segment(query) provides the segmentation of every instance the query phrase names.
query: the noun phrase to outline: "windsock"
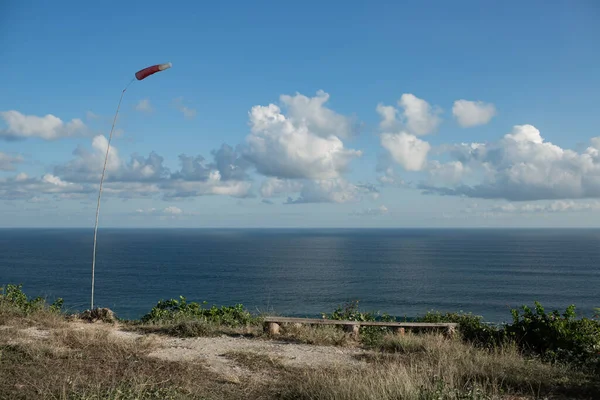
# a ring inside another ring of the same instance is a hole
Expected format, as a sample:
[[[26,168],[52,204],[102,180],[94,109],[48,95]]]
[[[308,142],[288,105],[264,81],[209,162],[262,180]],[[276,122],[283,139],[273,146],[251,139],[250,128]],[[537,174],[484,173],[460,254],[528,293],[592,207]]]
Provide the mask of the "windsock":
[[[169,63],[161,64],[154,65],[143,69],[137,72],[136,72],[135,76],[138,80],[142,80],[151,75],[158,72],[168,69],[168,68],[172,67],[172,65],[169,61]]]

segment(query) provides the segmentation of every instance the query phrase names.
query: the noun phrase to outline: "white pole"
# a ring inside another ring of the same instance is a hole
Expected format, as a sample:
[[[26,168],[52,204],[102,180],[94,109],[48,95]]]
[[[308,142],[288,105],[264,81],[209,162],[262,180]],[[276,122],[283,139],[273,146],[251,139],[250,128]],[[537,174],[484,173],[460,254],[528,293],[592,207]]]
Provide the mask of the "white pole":
[[[116,112],[114,118],[109,137],[108,142],[102,174],[101,178],[97,203],[96,215],[94,232],[93,247],[92,269],[91,292],[91,306],[90,310],[94,310],[94,297],[95,275],[96,246],[100,204],[102,189],[108,157],[113,133],[121,103],[126,90],[133,81],[133,79],[126,87],[122,92]]]

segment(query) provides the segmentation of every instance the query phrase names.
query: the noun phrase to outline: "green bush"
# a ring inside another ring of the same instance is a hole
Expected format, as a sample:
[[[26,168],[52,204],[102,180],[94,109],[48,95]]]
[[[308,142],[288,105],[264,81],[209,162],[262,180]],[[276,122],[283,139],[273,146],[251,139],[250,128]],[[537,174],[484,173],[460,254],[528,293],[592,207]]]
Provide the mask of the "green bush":
[[[486,324],[481,316],[477,316],[470,313],[447,313],[443,314],[439,312],[429,312],[424,316],[416,319],[417,322],[436,323],[458,323],[460,335],[465,341],[477,346],[492,348],[503,344],[506,339],[506,335],[503,329],[489,324]]]
[[[515,340],[524,350],[535,354],[539,354],[546,360],[572,363],[582,367],[589,368],[600,372],[600,321],[586,318],[577,319],[574,305],[568,306],[564,313],[560,314],[557,310],[547,313],[539,302],[535,302],[535,310],[527,306],[521,306],[521,312],[517,309],[511,310],[513,318],[512,324],[507,325],[505,329],[509,337]]]
[[[23,291],[21,285],[8,284],[5,289],[4,287],[0,288],[0,306],[10,309],[11,311],[27,315],[37,311],[41,311],[47,307],[45,300],[41,297],[30,299],[28,297]],[[63,305],[63,298],[58,298],[47,308],[53,312],[60,312]]]
[[[169,323],[193,320],[197,320],[231,326],[241,326],[248,325],[254,322],[255,318],[240,304],[233,306],[226,306],[218,307],[213,305],[211,308],[203,308],[201,304],[195,302],[187,302],[186,297],[180,296],[179,300],[175,299],[165,300],[161,300],[156,304],[148,314],[144,315],[141,319],[142,323]],[[204,301],[202,304],[208,304]]]
[[[521,350],[531,355],[541,356],[546,361],[567,363],[577,367],[600,372],[600,322],[596,319],[576,318],[575,307],[570,305],[562,315],[557,310],[547,314],[539,302],[535,302],[534,310],[525,305],[518,309],[511,309],[513,319],[511,323],[500,326],[493,326],[485,323],[481,317],[463,313],[449,313],[445,314],[430,312],[416,320],[420,322],[451,322],[458,323],[461,336],[463,340],[472,344],[483,347],[490,348],[501,346],[508,342],[515,342]]]
[[[334,320],[361,321],[360,322],[372,321],[395,322],[395,318],[387,314],[381,314],[373,312],[363,312],[359,311],[359,301],[354,301],[338,307],[330,314],[322,313],[322,318]],[[390,332],[390,329],[385,327],[369,326],[361,327],[360,338],[362,343],[369,346],[375,346],[379,344],[385,334]]]

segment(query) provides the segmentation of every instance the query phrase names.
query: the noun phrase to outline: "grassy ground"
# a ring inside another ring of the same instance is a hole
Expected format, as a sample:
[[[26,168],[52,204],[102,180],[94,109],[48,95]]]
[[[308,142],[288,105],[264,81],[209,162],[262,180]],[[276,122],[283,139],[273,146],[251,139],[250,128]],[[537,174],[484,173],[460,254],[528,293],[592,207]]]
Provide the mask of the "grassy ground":
[[[67,321],[62,315],[41,310],[26,316],[0,308],[0,399],[281,399],[339,399],[343,400],[394,399],[591,398],[600,398],[597,378],[562,366],[548,364],[523,357],[515,347],[506,346],[492,351],[477,349],[460,341],[432,335],[381,335],[372,350],[360,356],[368,367],[293,368],[284,365],[276,358],[242,349],[224,355],[234,363],[250,372],[243,379],[229,380],[210,370],[201,362],[171,362],[148,357],[149,353],[160,345],[160,336],[168,333],[186,336],[229,334],[244,334],[257,340],[269,340],[258,325],[242,328],[234,328],[190,322],[159,326],[135,325],[135,329],[153,333],[134,340],[125,335],[111,335],[111,324],[87,324],[80,321]],[[283,329],[283,337],[292,342],[345,346],[360,346],[341,331],[331,327],[313,328],[289,326]]]
[[[552,364],[522,353],[522,348],[510,342],[484,347],[471,345],[464,337],[449,338],[432,334],[398,336],[379,328],[366,328],[361,331],[361,341],[356,341],[337,327],[283,325],[276,342],[263,331],[259,318],[252,317],[239,306],[205,309],[181,299],[159,303],[144,321],[90,322],[67,316],[38,299],[28,299],[18,287],[12,286],[0,299],[0,399],[266,399],[338,399],[342,400],[453,399],[600,399],[600,377],[591,370],[571,364]],[[208,349],[216,346],[220,366],[241,372],[233,376],[211,363]],[[225,346],[222,338],[199,341],[198,337],[215,337],[225,335],[245,338]],[[280,358],[281,351],[289,355],[291,345],[294,359],[298,354],[305,361],[291,363]],[[187,355],[195,351],[201,357],[161,358],[155,354],[171,354]],[[324,359],[340,356],[341,363],[322,363]],[[587,321],[592,333],[583,338],[593,338],[595,324]]]

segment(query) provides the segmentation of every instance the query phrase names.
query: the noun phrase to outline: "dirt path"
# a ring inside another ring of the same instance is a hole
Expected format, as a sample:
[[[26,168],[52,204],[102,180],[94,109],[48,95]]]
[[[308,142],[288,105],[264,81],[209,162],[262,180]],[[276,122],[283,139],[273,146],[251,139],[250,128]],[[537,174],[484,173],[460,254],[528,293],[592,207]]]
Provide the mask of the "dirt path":
[[[363,362],[358,360],[355,356],[366,352],[360,349],[342,348],[330,346],[324,346],[297,344],[271,340],[252,339],[223,336],[221,337],[204,337],[184,339],[176,338],[169,338],[162,341],[160,348],[152,352],[148,356],[173,361],[194,361],[201,360],[210,368],[216,372],[229,376],[238,376],[247,374],[243,367],[235,364],[227,355],[233,353],[248,353],[262,356],[287,366],[307,366],[311,368],[336,365],[354,366],[367,365]]]
[[[222,336],[218,337],[176,338],[159,335],[146,335],[122,330],[117,326],[105,324],[96,324],[73,322],[68,327],[74,330],[108,330],[110,335],[116,336],[124,340],[137,340],[146,336],[152,336],[156,343],[156,348],[147,355],[168,361],[189,362],[199,362],[221,375],[226,379],[234,381],[242,377],[253,374],[246,367],[236,362],[232,354],[258,356],[271,360],[285,366],[292,366],[316,368],[326,366],[340,365],[347,366],[363,366],[367,364],[355,356],[367,353],[364,349],[355,348],[298,344],[275,340],[253,339],[241,337]],[[50,335],[50,331],[31,328],[20,330],[23,335],[31,340],[42,340]]]

